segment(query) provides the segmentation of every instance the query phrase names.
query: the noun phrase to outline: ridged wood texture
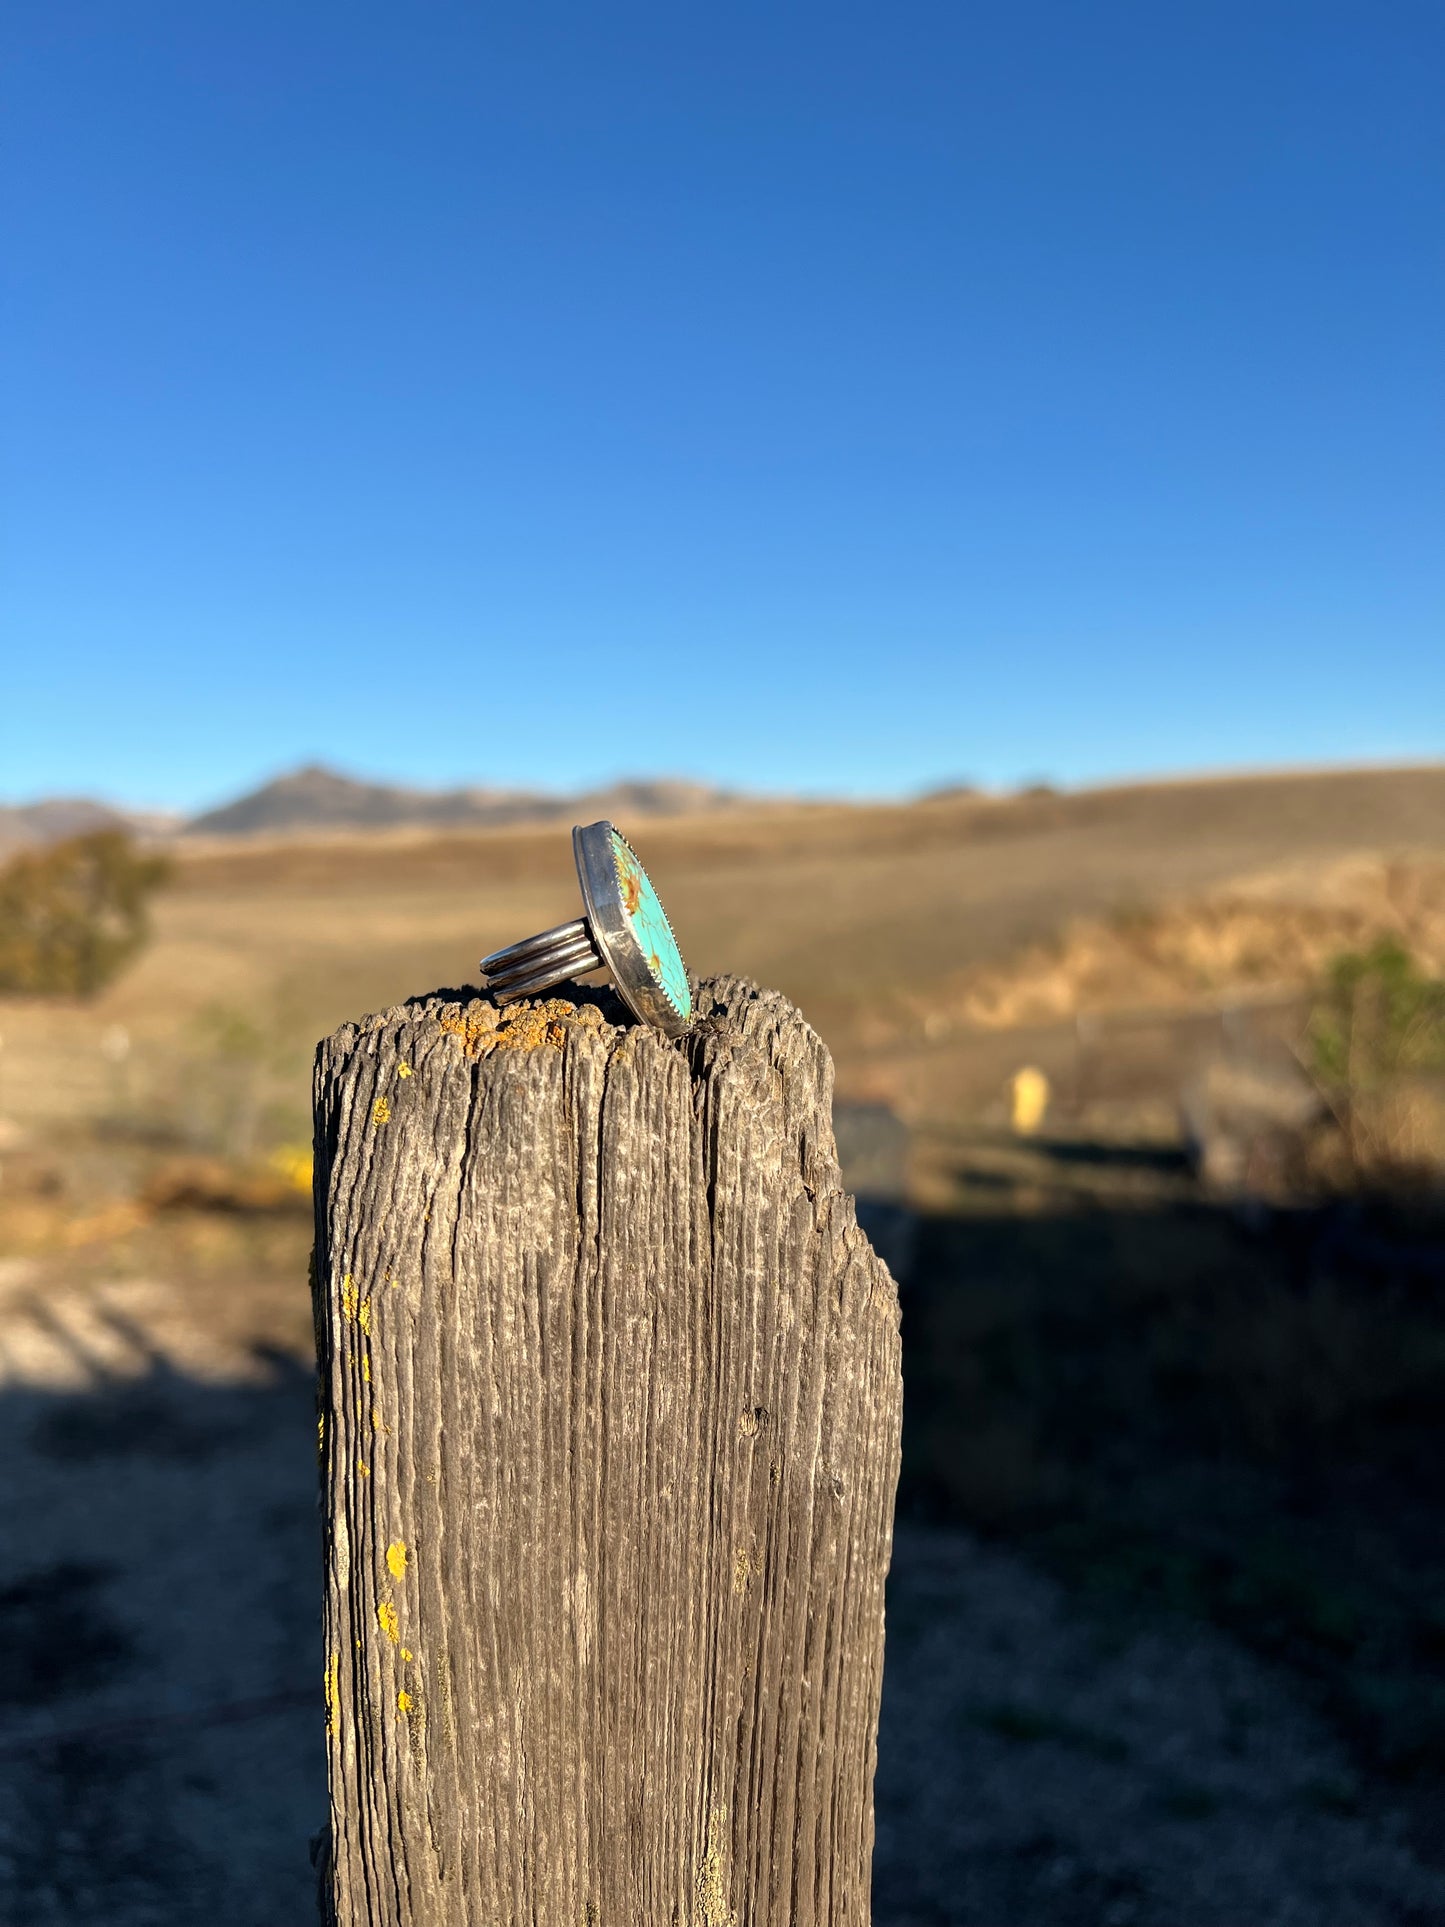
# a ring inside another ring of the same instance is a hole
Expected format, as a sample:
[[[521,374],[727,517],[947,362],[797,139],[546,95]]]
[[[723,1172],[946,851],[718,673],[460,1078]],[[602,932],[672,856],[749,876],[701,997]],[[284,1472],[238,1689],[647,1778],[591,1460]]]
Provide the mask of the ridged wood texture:
[[[702,985],[697,1029],[678,1043],[629,1022],[607,995],[496,1009],[439,995],[340,1030],[319,1049],[316,1079],[318,1242],[315,1293],[320,1353],[331,1830],[329,1900],[342,1927],[815,1927],[868,1922],[875,1745],[901,1404],[897,1292],[841,1189],[830,1122],[832,1065],[823,1044],[782,997],[726,977]]]

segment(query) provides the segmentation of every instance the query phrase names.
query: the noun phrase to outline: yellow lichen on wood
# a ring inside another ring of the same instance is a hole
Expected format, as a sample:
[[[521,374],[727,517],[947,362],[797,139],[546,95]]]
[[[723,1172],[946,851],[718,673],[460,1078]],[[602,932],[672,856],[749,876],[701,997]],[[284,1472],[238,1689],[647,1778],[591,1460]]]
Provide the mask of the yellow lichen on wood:
[[[386,1426],[381,1415],[379,1408],[373,1407],[371,1413],[371,1426],[373,1435],[390,1436],[390,1428]]]
[[[710,1818],[706,1851],[697,1881],[698,1927],[735,1927],[737,1913],[728,1906],[729,1882],[724,1834],[728,1809],[721,1804],[713,1808]]]
[[[414,1699],[404,1688],[397,1693],[397,1705],[399,1712],[405,1715],[410,1714],[414,1707]]]
[[[327,1657],[324,1679],[324,1694],[326,1710],[326,1725],[328,1733],[335,1733],[339,1726],[339,1653],[333,1652]]]
[[[365,1383],[371,1383],[372,1375],[371,1363],[369,1355],[363,1355],[362,1362],[362,1376]]]
[[[399,1644],[399,1622],[395,1606],[389,1601],[383,1601],[376,1607],[376,1617],[383,1632],[392,1645]]]
[[[356,1468],[358,1475],[364,1478],[370,1478],[370,1467],[363,1461],[359,1459],[356,1462]]]
[[[403,1646],[401,1649],[401,1657],[403,1662],[410,1663],[414,1660],[414,1652],[410,1648]]]
[[[358,1322],[362,1331],[368,1338],[371,1334],[371,1297],[368,1295],[360,1300],[357,1313]]]
[[[403,1061],[398,1063],[397,1068],[397,1074],[399,1078],[410,1078],[413,1074],[412,1068],[407,1062]]]
[[[404,1576],[409,1562],[409,1551],[404,1541],[396,1540],[389,1544],[386,1554],[386,1564],[393,1577],[399,1580]]]
[[[349,1322],[356,1318],[360,1299],[358,1289],[350,1273],[343,1277],[341,1291],[341,1310]]]
[[[379,1126],[384,1125],[390,1121],[392,1113],[389,1099],[385,1095],[377,1097],[372,1108],[372,1124]]]

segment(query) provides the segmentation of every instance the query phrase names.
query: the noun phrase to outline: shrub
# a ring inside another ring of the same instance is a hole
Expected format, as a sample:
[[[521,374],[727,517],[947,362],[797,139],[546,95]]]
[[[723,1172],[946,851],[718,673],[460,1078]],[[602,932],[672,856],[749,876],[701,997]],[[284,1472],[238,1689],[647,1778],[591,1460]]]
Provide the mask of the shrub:
[[[105,986],[141,948],[148,934],[147,900],[168,871],[165,859],[139,852],[124,831],[103,829],[17,856],[0,873],[0,994],[91,996]]]
[[[1315,1072],[1324,1083],[1355,1093],[1374,1089],[1398,1077],[1445,1070],[1445,981],[1430,976],[1397,939],[1385,936],[1366,951],[1348,953],[1334,960],[1310,1019],[1310,1034]]]
[[[1311,1011],[1308,1034],[1313,1069],[1334,1110],[1348,1164],[1332,1181],[1439,1186],[1445,1167],[1445,981],[1431,975],[1397,939],[1386,936],[1366,950],[1347,953],[1333,962]]]

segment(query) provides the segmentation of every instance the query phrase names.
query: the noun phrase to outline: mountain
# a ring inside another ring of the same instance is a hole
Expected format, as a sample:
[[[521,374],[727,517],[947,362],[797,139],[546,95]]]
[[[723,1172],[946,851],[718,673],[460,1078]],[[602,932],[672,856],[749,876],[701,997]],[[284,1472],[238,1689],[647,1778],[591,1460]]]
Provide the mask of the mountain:
[[[630,818],[718,809],[742,800],[735,793],[680,779],[624,781],[604,789],[569,797],[540,792],[468,788],[432,791],[363,782],[317,764],[276,778],[228,804],[191,819],[184,827],[186,834],[214,836],[313,833],[318,831],[416,826],[452,827],[498,825],[529,821],[576,820],[615,815]]]
[[[543,792],[473,787],[436,791],[364,782],[319,765],[311,765],[272,780],[228,804],[190,818],[124,810],[88,798],[51,798],[24,805],[0,806],[0,862],[19,851],[99,829],[119,828],[143,837],[289,835],[405,827],[468,827],[554,821],[580,822],[606,817],[627,821],[650,816],[697,813],[727,808],[748,799],[738,793],[683,779],[629,780],[571,797]]]
[[[0,860],[20,850],[103,829],[123,829],[135,834],[163,834],[178,827],[179,819],[151,813],[127,812],[88,798],[50,798],[26,805],[0,806]]]
[[[521,794],[468,789],[435,792],[363,782],[315,764],[275,778],[229,803],[192,818],[185,826],[186,833],[223,836],[350,828],[375,828],[409,824],[451,825],[485,820],[515,820],[507,811],[527,808],[539,800]]]

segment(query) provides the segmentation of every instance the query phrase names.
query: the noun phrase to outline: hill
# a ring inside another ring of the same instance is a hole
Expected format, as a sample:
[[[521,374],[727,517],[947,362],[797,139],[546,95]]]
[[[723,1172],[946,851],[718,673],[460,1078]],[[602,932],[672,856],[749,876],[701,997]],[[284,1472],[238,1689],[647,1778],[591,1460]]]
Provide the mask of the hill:
[[[314,763],[279,777],[224,806],[198,815],[185,825],[186,834],[227,836],[406,827],[463,828],[622,814],[633,816],[686,813],[733,805],[735,794],[698,783],[669,779],[623,781],[604,789],[570,796],[543,792],[467,787],[441,791],[368,783]]]
[[[0,862],[21,850],[100,830],[123,829],[136,836],[165,839],[180,827],[183,819],[176,815],[158,811],[144,811],[119,808],[88,797],[55,797],[19,805],[0,805]]]
[[[0,806],[0,858],[16,850],[103,828],[123,828],[144,836],[248,837],[321,835],[334,832],[417,828],[446,830],[594,819],[601,816],[631,819],[692,814],[736,807],[746,800],[736,792],[685,779],[626,779],[596,790],[567,794],[471,786],[440,791],[368,782],[314,763],[273,779],[226,804],[189,818],[126,810],[89,798],[49,798],[22,805]]]
[[[180,1063],[219,1010],[249,1027],[250,1049],[295,1053],[288,1105],[301,1106],[311,1042],[342,1019],[439,985],[472,982],[480,955],[577,913],[568,822],[608,812],[636,837],[694,971],[738,970],[797,999],[834,1051],[844,1092],[890,1102],[912,1117],[956,1115],[1028,1057],[1047,1068],[1074,1048],[1072,1013],[1145,1001],[1217,1009],[1220,997],[1291,986],[1325,954],[1379,928],[1405,929],[1423,957],[1434,956],[1435,877],[1445,848],[1445,766],[1153,783],[1061,794],[953,797],[893,805],[756,804],[645,815],[670,793],[659,785],[551,804],[547,815],[503,824],[416,824],[397,835],[333,818],[314,832],[280,820],[173,840],[173,882],[155,904],[155,941],[134,969],[85,1012],[5,1007],[6,1102],[66,1110],[109,1072],[94,1040],[115,1024],[156,1054],[154,1078],[188,1088]],[[1010,1027],[1046,1025],[1055,1041]]]

